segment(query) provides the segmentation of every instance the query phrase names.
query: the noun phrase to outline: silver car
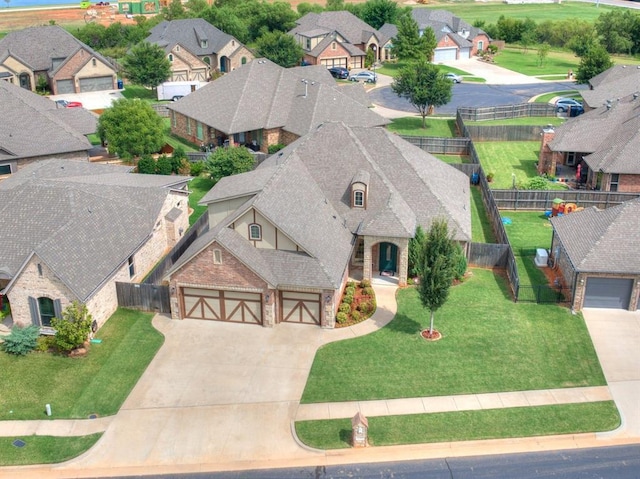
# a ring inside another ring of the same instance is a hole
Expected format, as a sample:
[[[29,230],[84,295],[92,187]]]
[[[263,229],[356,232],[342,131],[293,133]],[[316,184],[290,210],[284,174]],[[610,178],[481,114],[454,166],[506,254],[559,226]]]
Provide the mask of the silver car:
[[[363,81],[367,83],[376,83],[377,79],[377,75],[370,71],[361,71],[361,72],[350,75],[348,79],[351,81]]]

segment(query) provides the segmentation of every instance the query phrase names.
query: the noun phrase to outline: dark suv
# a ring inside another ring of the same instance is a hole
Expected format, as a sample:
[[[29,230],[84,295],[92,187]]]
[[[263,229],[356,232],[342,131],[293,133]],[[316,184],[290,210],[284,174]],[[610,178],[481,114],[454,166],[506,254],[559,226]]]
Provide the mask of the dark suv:
[[[334,78],[341,79],[347,79],[349,75],[349,72],[347,68],[341,67],[331,67],[333,68],[329,68],[329,71]]]

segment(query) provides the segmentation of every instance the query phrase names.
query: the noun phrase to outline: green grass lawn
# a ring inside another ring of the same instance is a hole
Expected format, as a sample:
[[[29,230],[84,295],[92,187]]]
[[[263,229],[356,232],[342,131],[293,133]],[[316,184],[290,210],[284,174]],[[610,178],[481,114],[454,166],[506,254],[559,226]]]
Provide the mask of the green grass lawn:
[[[376,72],[385,75],[393,77],[397,76],[402,68],[406,66],[407,62],[384,62],[380,68],[376,68]],[[485,79],[472,76],[471,74],[463,70],[454,67],[443,65],[438,65],[440,69],[443,73],[454,73],[463,76],[463,81],[474,82],[485,82]]]
[[[603,401],[590,403],[482,410],[391,416],[368,417],[368,436],[371,446],[382,446],[472,440],[479,440],[608,431],[617,428],[620,423],[620,416],[613,401]],[[350,447],[351,433],[350,418],[318,421],[300,421],[295,423],[297,436],[307,445],[319,449],[337,449]]]
[[[91,413],[103,416],[112,415],[116,413],[163,342],[163,337],[151,324],[152,314],[119,308],[95,336],[103,341],[99,344],[92,344],[88,355],[83,358],[74,358],[46,353],[33,352],[25,356],[14,356],[0,352],[0,391],[0,420],[46,419],[44,403],[52,404],[52,419],[71,418],[87,418]]]
[[[127,84],[124,89],[120,91],[124,98],[131,99],[136,98],[158,102],[157,97],[157,92],[153,90],[137,85],[133,85]]]
[[[534,76],[554,74],[562,75],[566,75],[569,70],[577,71],[579,63],[579,58],[572,52],[550,51],[542,66],[539,65],[537,49],[529,48],[526,54],[523,49],[507,47],[499,52],[494,58],[496,65],[527,75]]]
[[[0,466],[11,466],[37,464],[48,464],[59,463],[76,457],[91,448],[103,434],[101,433],[86,436],[70,437],[34,436],[21,436],[18,438],[22,440],[27,444],[21,448],[13,446],[13,442],[17,437],[0,437],[0,448],[3,452],[0,456]]]
[[[482,193],[479,187],[471,187],[471,211],[472,233],[472,241],[482,243],[496,243],[496,238],[489,220],[486,211],[482,198]]]
[[[465,120],[465,125],[491,126],[494,125],[524,125],[545,126],[550,124],[556,126],[562,125],[566,120],[566,119],[554,116],[552,117],[524,117],[507,119],[503,119],[479,121],[473,121]]]
[[[512,189],[513,181],[512,174],[516,175],[516,185],[538,175],[535,164],[538,160],[540,141],[517,141],[483,142],[475,141],[474,145],[478,155],[485,174],[494,173],[494,178],[490,185],[494,189]],[[548,182],[548,190],[566,190],[566,185],[562,183]]]
[[[426,118],[426,128],[422,128],[422,118],[417,116],[392,119],[391,123],[386,126],[387,129],[400,135],[413,136],[445,137],[452,138],[457,136],[455,119],[439,119],[431,117]]]
[[[577,100],[582,101],[581,93],[577,90],[569,90],[567,91],[553,92],[541,95],[535,98],[534,102],[539,103],[549,103],[553,98],[558,97],[565,97],[574,98]]]
[[[452,288],[446,304],[436,312],[435,326],[443,335],[443,339],[433,343],[425,342],[418,333],[428,325],[429,315],[421,305],[415,288],[398,290],[398,311],[394,320],[382,329],[369,335],[325,345],[317,353],[302,398],[303,403],[346,401],[447,395],[605,385],[605,380],[582,316],[555,305],[542,305],[527,303],[514,303],[505,280],[489,270],[472,269],[472,275],[461,284]]]
[[[207,211],[207,207],[203,205],[198,205],[198,203],[214,185],[214,181],[207,177],[201,176],[203,177],[194,178],[189,184],[189,188],[191,192],[189,196],[189,205],[193,210],[193,211],[189,218],[190,224],[191,225],[203,214]]]

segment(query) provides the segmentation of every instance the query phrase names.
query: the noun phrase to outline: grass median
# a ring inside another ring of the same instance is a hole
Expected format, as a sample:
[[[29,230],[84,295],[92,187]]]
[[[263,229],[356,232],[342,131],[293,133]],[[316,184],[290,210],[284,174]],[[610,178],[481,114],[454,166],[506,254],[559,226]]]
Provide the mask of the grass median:
[[[12,466],[38,464],[48,464],[59,463],[76,457],[92,447],[103,434],[100,433],[85,436],[73,437],[31,436],[22,436],[18,438],[11,438],[4,437],[0,438],[0,448],[2,451],[0,458],[0,466]],[[24,446],[20,447],[16,447],[13,442],[19,439],[24,442]]]

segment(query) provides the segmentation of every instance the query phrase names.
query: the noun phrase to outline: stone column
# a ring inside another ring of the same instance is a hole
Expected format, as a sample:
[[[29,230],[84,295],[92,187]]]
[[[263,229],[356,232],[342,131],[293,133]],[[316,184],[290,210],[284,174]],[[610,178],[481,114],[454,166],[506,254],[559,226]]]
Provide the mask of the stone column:
[[[363,271],[363,280],[367,280],[371,281],[372,277],[373,262],[372,255],[372,247],[374,242],[370,236],[364,236],[364,248]]]
[[[321,326],[327,329],[331,329],[335,328],[335,292],[331,291],[324,291],[321,295],[321,305],[324,309],[324,313]],[[330,297],[329,301],[325,300]]]
[[[399,267],[399,286],[407,286],[408,270],[408,239],[402,239],[399,243],[399,252],[400,256]]]
[[[263,294],[264,302],[264,310],[263,327],[272,327],[275,325],[276,319],[275,309],[276,305],[276,290],[268,290]]]

